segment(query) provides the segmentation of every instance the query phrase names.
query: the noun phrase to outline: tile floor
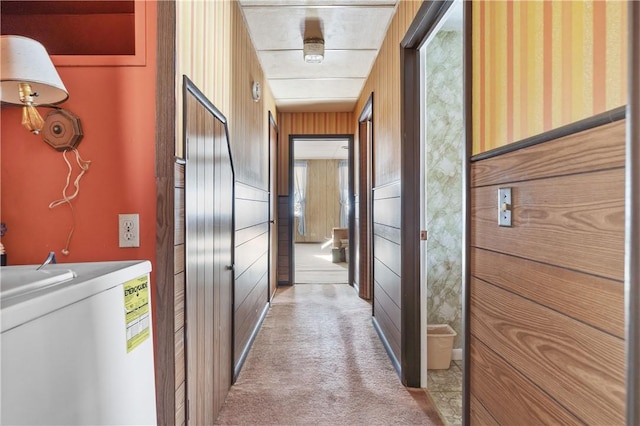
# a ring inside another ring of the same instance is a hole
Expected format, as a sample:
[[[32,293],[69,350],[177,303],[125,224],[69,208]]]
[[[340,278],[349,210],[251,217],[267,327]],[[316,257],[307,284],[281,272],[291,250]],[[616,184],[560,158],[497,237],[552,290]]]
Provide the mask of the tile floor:
[[[447,426],[454,426],[462,424],[462,366],[461,361],[452,361],[449,370],[428,370],[427,389],[439,412],[443,420]]]

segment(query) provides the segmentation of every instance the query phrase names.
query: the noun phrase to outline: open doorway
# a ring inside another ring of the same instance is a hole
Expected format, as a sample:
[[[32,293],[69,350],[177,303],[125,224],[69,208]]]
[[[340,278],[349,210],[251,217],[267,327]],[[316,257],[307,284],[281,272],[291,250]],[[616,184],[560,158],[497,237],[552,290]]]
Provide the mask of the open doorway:
[[[464,28],[462,0],[455,0],[436,24],[419,51],[421,75],[420,103],[421,109],[421,142],[420,146],[421,170],[421,229],[425,230],[420,257],[421,285],[421,309],[422,335],[421,380],[449,424],[462,423],[462,338],[464,332],[462,318],[463,251],[464,246],[463,223],[463,182],[465,158]]]
[[[350,259],[352,255],[349,249],[352,234],[350,224],[352,213],[353,200],[351,148],[353,138],[349,136],[313,136],[297,135],[290,138],[290,186],[292,218],[291,222],[293,275],[295,284],[350,283]]]

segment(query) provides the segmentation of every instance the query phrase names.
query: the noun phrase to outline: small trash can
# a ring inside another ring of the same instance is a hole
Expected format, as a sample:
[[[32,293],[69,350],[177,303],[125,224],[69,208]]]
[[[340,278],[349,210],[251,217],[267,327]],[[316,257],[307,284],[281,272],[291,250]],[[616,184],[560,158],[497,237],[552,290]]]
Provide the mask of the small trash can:
[[[427,325],[427,369],[435,370],[440,369],[448,369],[450,366],[454,339],[457,334],[448,324],[437,324],[435,325]]]
[[[332,248],[332,263],[338,263],[345,262],[345,248],[341,247],[342,248]]]

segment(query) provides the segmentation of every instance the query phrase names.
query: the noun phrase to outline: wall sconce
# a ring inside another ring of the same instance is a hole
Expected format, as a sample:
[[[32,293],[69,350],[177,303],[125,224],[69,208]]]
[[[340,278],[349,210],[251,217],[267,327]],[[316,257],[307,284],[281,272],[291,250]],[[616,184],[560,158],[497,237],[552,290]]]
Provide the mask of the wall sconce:
[[[75,148],[82,136],[79,120],[76,116],[67,111],[59,109],[50,113],[45,121],[37,110],[36,106],[44,106],[51,107],[68,99],[69,95],[44,46],[35,40],[21,36],[11,35],[0,36],[0,100],[5,103],[23,106],[22,125],[34,134],[38,134],[45,129],[45,141],[58,150]]]
[[[22,125],[34,134],[42,134],[44,141],[56,150],[60,151],[69,170],[61,199],[51,202],[48,208],[54,208],[63,204],[68,204],[71,210],[73,224],[68,235],[66,245],[61,252],[65,255],[69,255],[69,246],[75,227],[75,218],[71,201],[78,195],[80,178],[88,171],[91,161],[84,161],[76,148],[83,135],[79,118],[70,112],[54,105],[68,100],[69,95],[46,50],[42,44],[32,39],[14,35],[0,36],[0,100],[4,103],[23,106]],[[76,162],[81,170],[73,183],[76,192],[67,194],[72,173],[72,164],[65,156],[70,149],[75,153]],[[37,106],[53,108],[44,119],[37,110]]]
[[[305,62],[310,63],[321,63],[324,58],[324,40],[321,38],[308,38],[304,40],[303,48],[304,58]]]

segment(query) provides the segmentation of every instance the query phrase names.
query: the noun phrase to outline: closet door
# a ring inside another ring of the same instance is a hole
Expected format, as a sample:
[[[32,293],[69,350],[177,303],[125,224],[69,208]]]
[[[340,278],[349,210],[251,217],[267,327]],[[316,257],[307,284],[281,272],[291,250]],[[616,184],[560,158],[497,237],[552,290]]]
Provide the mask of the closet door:
[[[226,120],[189,81],[185,87],[185,159],[186,295],[186,346],[188,423],[193,424],[212,424],[215,420],[231,385],[232,375],[232,296],[233,274],[233,201],[234,179],[227,139]]]

